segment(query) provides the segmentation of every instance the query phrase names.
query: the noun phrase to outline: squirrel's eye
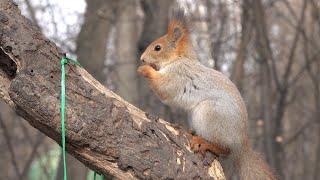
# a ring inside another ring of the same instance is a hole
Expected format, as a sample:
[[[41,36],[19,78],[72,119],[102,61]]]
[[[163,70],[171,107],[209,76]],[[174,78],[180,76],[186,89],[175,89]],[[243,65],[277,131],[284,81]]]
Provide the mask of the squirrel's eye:
[[[156,51],[160,51],[161,50],[161,46],[160,45],[156,45],[154,49]]]

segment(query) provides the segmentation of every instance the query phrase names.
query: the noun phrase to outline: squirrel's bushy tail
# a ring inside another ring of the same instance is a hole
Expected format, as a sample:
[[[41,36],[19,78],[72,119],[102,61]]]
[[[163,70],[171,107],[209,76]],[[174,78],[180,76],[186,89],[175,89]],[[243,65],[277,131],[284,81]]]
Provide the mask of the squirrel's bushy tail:
[[[240,178],[240,180],[274,180],[276,179],[269,167],[259,154],[250,149],[242,153],[237,162],[239,165],[236,171],[237,171]]]

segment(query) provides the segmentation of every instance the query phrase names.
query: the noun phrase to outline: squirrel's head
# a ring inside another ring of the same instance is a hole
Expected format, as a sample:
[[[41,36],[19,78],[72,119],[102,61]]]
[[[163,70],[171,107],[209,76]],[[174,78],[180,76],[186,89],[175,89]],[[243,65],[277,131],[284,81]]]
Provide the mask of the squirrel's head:
[[[179,10],[173,12],[168,28],[167,34],[166,34],[153,42],[149,45],[141,56],[140,60],[144,63],[151,65],[154,69],[158,70],[173,62],[178,60],[183,57],[193,59],[195,59],[193,50],[192,45],[190,41],[190,30],[189,21],[186,16],[183,10]]]

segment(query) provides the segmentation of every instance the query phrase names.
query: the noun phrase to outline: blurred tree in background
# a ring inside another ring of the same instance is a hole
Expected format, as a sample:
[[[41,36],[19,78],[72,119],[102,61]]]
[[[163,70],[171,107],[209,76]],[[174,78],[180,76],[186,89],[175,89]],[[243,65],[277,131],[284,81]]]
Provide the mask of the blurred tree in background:
[[[217,69],[228,75],[240,90],[246,102],[249,114],[249,131],[252,143],[263,155],[281,179],[297,179],[316,180],[320,175],[320,34],[320,2],[316,0],[163,0],[95,0],[59,2],[58,0],[17,0],[23,14],[39,27],[43,33],[67,52],[77,57],[81,63],[94,77],[128,101],[146,111],[175,123],[186,125],[187,116],[178,110],[169,108],[161,103],[151,92],[143,79],[137,76],[136,69],[140,55],[148,44],[165,33],[170,13],[174,7],[180,6],[186,9],[193,24],[192,41],[202,64]],[[0,101],[0,179],[62,179],[62,162],[60,158],[60,149],[56,144],[29,125]],[[86,167],[68,155],[68,175],[70,179],[85,179],[91,175]]]

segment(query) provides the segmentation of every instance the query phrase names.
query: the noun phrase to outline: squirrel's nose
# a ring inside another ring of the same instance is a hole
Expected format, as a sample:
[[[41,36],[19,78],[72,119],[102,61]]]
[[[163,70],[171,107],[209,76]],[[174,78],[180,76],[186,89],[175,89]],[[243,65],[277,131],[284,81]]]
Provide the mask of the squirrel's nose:
[[[140,58],[140,60],[144,63],[145,63],[145,59],[144,55],[146,54],[143,53]]]

